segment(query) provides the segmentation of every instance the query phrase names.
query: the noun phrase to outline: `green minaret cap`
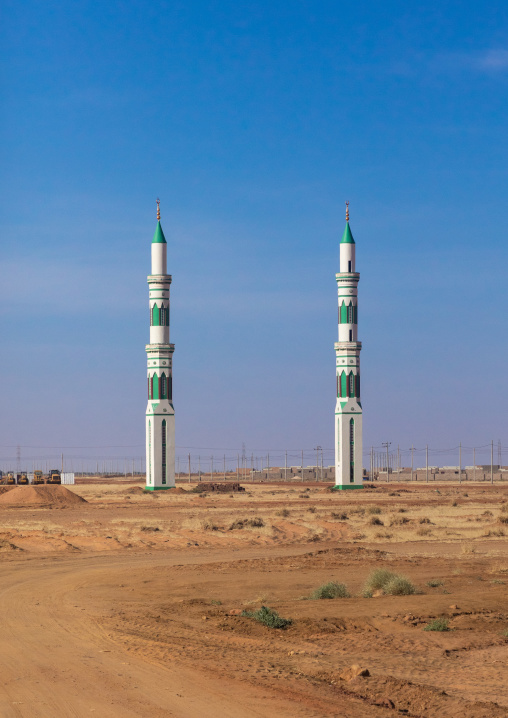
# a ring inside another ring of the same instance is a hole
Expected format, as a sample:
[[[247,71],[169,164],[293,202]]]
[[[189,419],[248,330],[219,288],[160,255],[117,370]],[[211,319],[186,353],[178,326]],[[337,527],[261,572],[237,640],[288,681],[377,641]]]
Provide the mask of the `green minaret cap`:
[[[158,221],[157,225],[152,242],[153,243],[167,243],[161,226],[160,221]]]
[[[350,243],[354,244],[355,242],[353,237],[349,226],[349,222],[347,222],[342,236],[341,243]]]
[[[157,221],[158,221],[154,236],[152,242],[153,243],[167,243],[160,223],[160,201],[161,200],[157,199]]]
[[[344,243],[348,243],[355,244],[349,225],[349,201],[346,201],[346,226],[341,240],[341,244]]]

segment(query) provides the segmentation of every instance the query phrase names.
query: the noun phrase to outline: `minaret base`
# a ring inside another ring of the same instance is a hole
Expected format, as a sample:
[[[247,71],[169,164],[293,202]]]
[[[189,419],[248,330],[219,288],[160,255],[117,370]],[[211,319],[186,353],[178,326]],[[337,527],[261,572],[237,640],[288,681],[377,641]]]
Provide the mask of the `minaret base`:
[[[336,485],[331,488],[332,491],[351,490],[358,489],[362,489],[365,487],[362,485],[356,485],[353,484],[349,485]]]
[[[173,486],[145,486],[145,491],[163,491],[173,489],[177,487]]]

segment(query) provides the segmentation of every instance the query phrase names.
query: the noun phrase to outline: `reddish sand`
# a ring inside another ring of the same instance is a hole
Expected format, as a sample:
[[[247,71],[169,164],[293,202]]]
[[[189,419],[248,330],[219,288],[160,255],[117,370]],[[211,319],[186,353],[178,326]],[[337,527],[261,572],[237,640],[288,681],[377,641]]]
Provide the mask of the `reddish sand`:
[[[59,506],[69,506],[79,504],[86,503],[86,500],[62,485],[30,485],[28,486],[17,486],[0,495],[0,504],[5,505],[26,506],[30,505]]]
[[[508,616],[507,487],[476,485],[426,487],[384,485],[376,489],[338,494],[317,486],[295,485],[248,486],[245,494],[200,495],[170,491],[153,494],[106,484],[66,487],[18,487],[0,497],[0,585],[2,633],[0,644],[0,716],[45,717],[64,716],[218,718],[344,718],[389,718],[399,714],[422,718],[498,718],[508,716]],[[409,577],[418,591],[413,595],[364,597],[364,580],[378,567]],[[2,499],[27,488],[66,492],[89,502],[43,505],[6,505]],[[258,610],[264,604],[293,622],[284,630],[270,629],[241,613]],[[331,580],[346,584],[351,598],[308,600],[315,588]],[[439,632],[422,630],[435,619],[447,619],[449,631]]]

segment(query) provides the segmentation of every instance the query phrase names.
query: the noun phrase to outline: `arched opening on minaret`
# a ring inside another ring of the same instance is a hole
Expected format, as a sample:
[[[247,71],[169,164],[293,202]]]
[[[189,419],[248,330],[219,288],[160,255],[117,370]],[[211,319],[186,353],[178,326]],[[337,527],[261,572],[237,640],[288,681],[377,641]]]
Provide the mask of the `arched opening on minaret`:
[[[162,437],[161,435],[162,447],[162,467],[161,465],[162,473],[162,484],[166,484],[166,443],[167,437],[166,422],[165,418],[162,422],[161,431]]]
[[[152,454],[151,447],[152,449],[151,436],[151,422],[149,419],[148,426],[148,446],[149,450],[148,452],[149,460],[149,464],[147,468],[148,472],[148,483],[151,483],[151,458]]]
[[[349,376],[348,389],[348,396],[351,397],[355,397],[355,376],[353,372],[350,372]]]
[[[157,374],[153,374],[152,396],[152,400],[156,400],[160,399],[159,382],[159,378]]]
[[[344,399],[347,395],[347,378],[345,372],[343,371],[340,376],[339,387],[339,396]]]
[[[167,399],[167,378],[164,372],[161,375],[160,381],[161,395],[160,399]]]
[[[350,455],[349,459],[350,467],[350,483],[354,483],[354,442],[355,438],[354,431],[355,427],[354,426],[354,420],[352,417],[350,420],[349,433]]]

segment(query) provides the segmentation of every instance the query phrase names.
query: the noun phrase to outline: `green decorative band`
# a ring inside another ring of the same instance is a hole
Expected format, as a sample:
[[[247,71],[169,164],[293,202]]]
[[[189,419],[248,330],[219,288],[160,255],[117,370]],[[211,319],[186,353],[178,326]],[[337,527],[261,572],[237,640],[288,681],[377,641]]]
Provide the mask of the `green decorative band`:
[[[364,487],[363,485],[347,484],[340,484],[332,487],[332,491],[350,490],[359,489],[363,489]]]
[[[176,488],[175,486],[159,486],[155,487],[151,486],[145,486],[145,490],[150,491],[168,490]]]

